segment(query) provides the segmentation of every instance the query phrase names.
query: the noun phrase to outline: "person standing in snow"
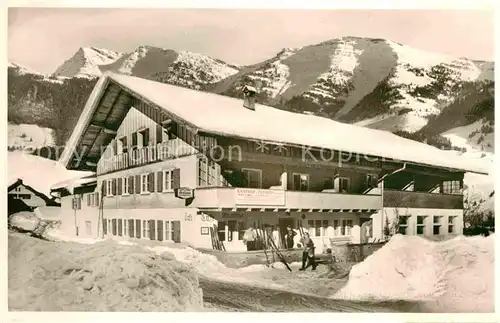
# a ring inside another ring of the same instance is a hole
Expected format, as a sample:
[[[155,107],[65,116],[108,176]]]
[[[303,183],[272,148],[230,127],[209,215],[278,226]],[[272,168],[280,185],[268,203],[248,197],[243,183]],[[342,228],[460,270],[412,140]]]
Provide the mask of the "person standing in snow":
[[[292,230],[291,226],[287,226],[287,232],[285,236],[286,248],[289,249],[293,249],[294,243],[294,237],[295,237],[297,233],[293,230]]]
[[[255,231],[251,225],[245,232],[243,239],[243,243],[246,244],[247,248],[247,251],[251,251],[255,250],[255,241],[257,236]]]
[[[316,266],[317,266],[315,261],[314,248],[315,248],[314,243],[310,237],[308,232],[304,232],[304,234],[300,241],[303,247],[302,260],[302,267],[298,270],[303,271],[309,267],[310,266],[312,266],[312,270],[316,270]],[[307,267],[306,265],[307,262]]]

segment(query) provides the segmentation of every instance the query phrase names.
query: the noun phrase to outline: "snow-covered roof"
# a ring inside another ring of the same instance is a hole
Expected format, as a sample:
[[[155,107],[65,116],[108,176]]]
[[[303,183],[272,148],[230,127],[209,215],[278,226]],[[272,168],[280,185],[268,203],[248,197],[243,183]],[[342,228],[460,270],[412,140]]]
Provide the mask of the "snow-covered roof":
[[[80,120],[66,147],[76,147],[78,140],[91,120],[101,93],[110,82],[115,82],[138,96],[143,97],[172,114],[205,132],[219,135],[303,146],[320,148],[365,155],[382,157],[406,162],[485,174],[489,173],[488,166],[478,161],[458,156],[450,159],[450,154],[435,147],[400,137],[389,132],[348,124],[317,116],[290,112],[255,103],[255,110],[243,108],[243,100],[229,97],[165,84],[136,77],[106,73],[99,80],[87,103]],[[60,160],[68,165],[72,151],[65,150]]]
[[[22,179],[24,184],[31,186],[34,189],[50,197],[51,187],[55,183],[77,177],[88,176],[94,174],[93,172],[72,171],[67,169],[61,164],[59,162],[34,155],[27,154],[20,151],[8,152],[8,161],[9,183],[18,178]]]
[[[74,188],[89,184],[96,183],[97,182],[97,178],[95,174],[90,174],[92,175],[81,176],[59,182],[51,186],[51,190],[53,191],[61,189],[66,189],[72,193]]]

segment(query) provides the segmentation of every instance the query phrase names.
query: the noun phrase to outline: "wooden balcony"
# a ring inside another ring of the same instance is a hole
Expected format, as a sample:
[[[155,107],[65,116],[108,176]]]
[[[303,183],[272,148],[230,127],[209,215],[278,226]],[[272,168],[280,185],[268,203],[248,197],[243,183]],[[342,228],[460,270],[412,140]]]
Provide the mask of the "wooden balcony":
[[[152,146],[148,146],[132,150],[128,152],[108,157],[103,156],[99,162],[97,168],[97,175],[118,171],[130,168],[175,158],[191,155],[197,153],[196,149],[179,139],[174,139]]]
[[[197,188],[193,205],[201,209],[209,210],[238,209],[272,210],[277,211],[293,211],[336,212],[374,212],[382,207],[382,201],[380,195],[371,195],[349,194],[317,192],[311,192],[280,190],[222,187]]]
[[[445,209],[463,209],[463,195],[459,194],[460,195],[444,194],[423,192],[403,191],[384,189],[384,207],[418,208]]]

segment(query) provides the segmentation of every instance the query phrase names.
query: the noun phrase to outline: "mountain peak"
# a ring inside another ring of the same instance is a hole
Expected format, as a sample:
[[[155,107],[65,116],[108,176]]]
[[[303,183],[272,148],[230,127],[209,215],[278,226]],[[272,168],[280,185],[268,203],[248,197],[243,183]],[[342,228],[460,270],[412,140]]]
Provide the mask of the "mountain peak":
[[[102,74],[99,68],[102,65],[107,65],[113,63],[124,54],[107,49],[95,47],[80,47],[71,58],[65,61],[53,74],[54,76],[73,77],[81,77],[88,78],[97,77]]]
[[[12,62],[9,61],[8,63],[8,67],[11,68],[15,69],[19,75],[25,74],[42,75],[43,75],[42,73],[35,71],[35,70],[25,66]]]

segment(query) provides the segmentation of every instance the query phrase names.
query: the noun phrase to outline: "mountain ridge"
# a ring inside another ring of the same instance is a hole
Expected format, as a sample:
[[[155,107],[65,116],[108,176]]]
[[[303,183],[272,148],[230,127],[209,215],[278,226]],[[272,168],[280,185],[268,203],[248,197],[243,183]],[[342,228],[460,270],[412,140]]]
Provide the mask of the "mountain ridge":
[[[478,61],[437,53],[431,53],[380,38],[340,37],[296,48],[283,48],[272,57],[254,64],[238,66],[201,54],[143,45],[128,53],[120,53],[106,49],[94,47],[79,48],[75,54],[61,65],[48,79],[53,82],[72,83],[76,79],[84,78],[92,82],[105,71],[136,76],[166,83],[239,98],[244,85],[251,84],[259,89],[257,102],[295,112],[319,115],[340,121],[400,133],[410,137],[421,132],[428,137],[435,137],[457,126],[463,126],[481,120],[486,126],[493,128],[494,122],[492,107],[494,93],[482,93],[484,88],[494,88],[494,62]],[[441,114],[451,116],[452,122],[445,121]],[[11,79],[17,72],[9,67]],[[477,116],[470,118],[471,109]],[[462,101],[473,106],[468,109]]]

